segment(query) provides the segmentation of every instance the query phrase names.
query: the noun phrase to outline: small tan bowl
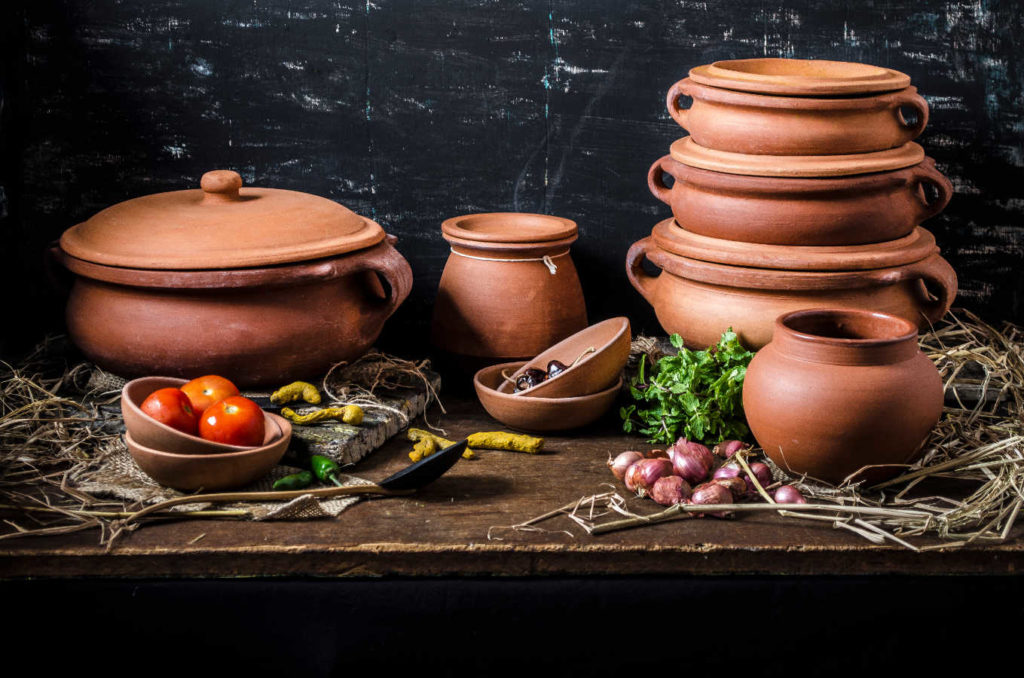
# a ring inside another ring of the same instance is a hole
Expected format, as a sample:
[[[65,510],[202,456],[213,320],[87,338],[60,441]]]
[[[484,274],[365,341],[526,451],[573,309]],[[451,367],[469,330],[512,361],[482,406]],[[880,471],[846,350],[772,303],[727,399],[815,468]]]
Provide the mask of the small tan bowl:
[[[629,355],[631,342],[631,327],[627,317],[616,317],[594,324],[554,345],[523,365],[511,375],[512,381],[505,381],[497,388],[499,392],[517,397],[566,398],[592,394],[606,389],[616,381],[626,364]],[[583,356],[576,364],[558,375],[530,388],[514,394],[514,380],[528,368],[536,368],[546,372],[548,363],[552,360],[557,360],[569,366],[591,346],[596,350]]]
[[[570,430],[586,426],[596,421],[614,405],[622,384],[620,375],[612,386],[594,394],[575,397],[543,398],[501,392],[496,389],[503,381],[502,372],[516,370],[526,364],[521,362],[512,362],[487,367],[477,372],[474,378],[474,386],[479,400],[490,416],[509,427],[525,431],[544,432]]]
[[[162,451],[144,446],[135,440],[130,431],[125,433],[125,442],[132,457],[141,470],[161,485],[185,491],[215,491],[241,487],[253,482],[264,476],[280,461],[288,447],[292,433],[291,424],[286,419],[266,412],[268,426],[264,446],[252,448],[242,448],[238,451],[203,454],[188,453],[184,454]]]
[[[179,431],[156,420],[144,413],[140,407],[147,397],[157,390],[170,387],[178,388],[185,384],[188,380],[169,377],[144,377],[127,382],[122,390],[121,408],[126,428],[136,443],[149,448],[182,454],[204,454],[227,453],[253,449],[249,447],[232,445],[211,441]],[[268,437],[274,430],[269,413],[264,412],[266,419],[266,429]],[[265,438],[264,446],[269,442],[269,438]]]

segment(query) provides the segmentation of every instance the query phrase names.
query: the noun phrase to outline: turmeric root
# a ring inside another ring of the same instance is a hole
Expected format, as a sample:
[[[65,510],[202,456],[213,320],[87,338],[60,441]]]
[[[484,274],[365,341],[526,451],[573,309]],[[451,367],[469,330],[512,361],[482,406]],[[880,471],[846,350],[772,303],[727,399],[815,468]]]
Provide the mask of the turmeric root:
[[[350,425],[360,425],[363,420],[363,411],[358,405],[349,405],[341,407],[328,407],[306,414],[298,414],[289,408],[282,408],[280,414],[295,424],[306,425],[329,420],[337,420]]]
[[[273,392],[270,397],[270,401],[275,404],[281,405],[296,401],[300,399],[307,403],[314,404],[321,404],[321,395],[316,386],[310,383],[302,381],[296,381]]]
[[[536,454],[542,449],[544,439],[521,434],[516,434],[505,432],[479,432],[471,434],[468,439],[469,446],[476,448],[522,452],[530,454]]]
[[[424,458],[429,456],[436,452],[437,450],[436,444],[432,438],[422,438],[414,443],[412,452],[409,453],[409,457],[413,462],[417,462]]]
[[[441,437],[423,429],[411,428],[407,430],[407,439],[418,443],[424,439],[431,440],[434,446],[433,450],[422,455],[424,457],[429,456],[438,450],[443,449],[455,444],[455,442]],[[461,456],[466,459],[473,459],[477,456],[475,451],[469,445]],[[417,448],[414,447],[414,454]],[[413,457],[411,452],[410,457]]]

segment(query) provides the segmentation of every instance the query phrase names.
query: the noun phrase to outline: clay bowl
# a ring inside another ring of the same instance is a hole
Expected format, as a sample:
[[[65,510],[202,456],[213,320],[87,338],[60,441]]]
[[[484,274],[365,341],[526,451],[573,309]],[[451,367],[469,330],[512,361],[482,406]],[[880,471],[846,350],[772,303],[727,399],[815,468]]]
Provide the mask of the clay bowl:
[[[121,409],[127,431],[131,434],[133,441],[138,445],[170,453],[204,455],[231,453],[254,449],[249,447],[230,445],[207,440],[200,437],[181,432],[153,419],[141,411],[140,406],[149,395],[158,389],[183,386],[188,380],[169,377],[144,377],[127,382],[122,390]],[[274,415],[264,412],[266,420],[266,434],[264,445],[270,442],[272,434],[276,435],[277,429],[273,422]]]
[[[474,385],[478,398],[485,409],[492,417],[508,427],[525,431],[542,432],[570,430],[588,425],[596,421],[613,406],[623,383],[620,376],[610,388],[585,396],[554,398],[549,397],[541,398],[501,392],[497,389],[503,381],[502,371],[512,372],[524,366],[522,361],[494,365],[480,370],[474,377]]]
[[[629,355],[631,340],[630,321],[625,317],[616,317],[593,325],[556,344],[525,364],[512,375],[513,382],[504,381],[497,389],[503,393],[513,394],[514,380],[528,368],[536,368],[546,371],[548,363],[555,359],[569,366],[591,346],[596,350],[588,353],[573,366],[556,376],[521,392],[517,396],[552,398],[572,397],[591,394],[605,389],[615,381],[625,366]]]
[[[706,86],[687,78],[674,84],[667,94],[667,108],[672,118],[689,132],[694,141],[702,147],[745,154],[794,155],[824,155],[875,152],[899,146],[918,137],[928,122],[929,108],[914,86],[882,94],[855,97],[811,98],[757,94]],[[692,102],[689,108],[682,107],[679,100],[681,96],[690,97]],[[911,113],[909,121],[904,111]]]
[[[145,446],[136,441],[129,430],[125,435],[125,441],[131,456],[143,472],[162,485],[185,491],[205,490],[214,491],[242,487],[255,481],[267,474],[281,459],[288,447],[292,433],[291,425],[286,419],[267,412],[268,428],[264,445],[253,448],[241,448],[236,451],[205,454],[183,454],[164,451]]]

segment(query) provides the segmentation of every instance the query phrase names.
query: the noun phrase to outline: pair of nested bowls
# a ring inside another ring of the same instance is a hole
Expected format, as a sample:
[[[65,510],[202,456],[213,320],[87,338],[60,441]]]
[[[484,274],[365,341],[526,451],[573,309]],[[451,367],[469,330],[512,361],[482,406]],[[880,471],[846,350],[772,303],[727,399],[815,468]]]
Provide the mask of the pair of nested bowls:
[[[891,313],[922,326],[943,316],[957,292],[955,273],[940,256],[933,237],[919,225],[943,210],[952,195],[952,186],[914,141],[928,121],[928,107],[904,74],[864,64],[783,59],[750,59],[699,66],[669,90],[668,111],[690,134],[672,144],[669,154],[655,162],[647,175],[650,192],[672,208],[674,218],[656,225],[651,236],[633,245],[627,258],[627,271],[634,286],[652,303],[665,330],[680,333],[689,345],[712,345],[725,328],[732,326],[749,347],[758,348],[769,341],[776,316],[800,308],[849,307]],[[649,276],[641,264],[645,258],[663,270],[663,276]],[[682,95],[693,98],[689,109],[679,105]]]

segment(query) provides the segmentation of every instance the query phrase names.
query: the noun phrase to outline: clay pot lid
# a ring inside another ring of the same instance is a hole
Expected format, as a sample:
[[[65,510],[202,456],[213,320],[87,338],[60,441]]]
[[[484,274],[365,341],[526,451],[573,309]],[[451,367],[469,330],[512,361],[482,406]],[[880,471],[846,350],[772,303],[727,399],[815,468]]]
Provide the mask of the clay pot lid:
[[[671,157],[684,165],[723,173],[753,176],[784,177],[828,177],[856,175],[900,169],[915,165],[923,161],[925,156],[923,148],[914,142],[909,142],[896,148],[875,152],[835,155],[788,156],[742,154],[705,148],[695,143],[690,136],[676,140],[670,147]]]
[[[576,237],[578,231],[576,223],[569,219],[549,215],[510,212],[470,214],[451,218],[442,223],[442,231],[445,235],[465,241],[488,243],[529,243],[558,241]]]
[[[720,61],[696,67],[689,71],[689,76],[696,82],[711,86],[754,93],[796,96],[827,96],[869,94],[902,89],[910,85],[911,78],[902,72],[862,63],[820,60],[773,58],[755,58]]]
[[[200,188],[147,195],[116,204],[64,232],[60,242],[62,250],[76,258],[104,265],[139,269],[180,270],[232,269],[274,265],[322,258],[366,248],[383,240],[386,234],[379,225],[328,199],[301,192],[268,188],[242,187],[241,175],[228,169],[204,173]]]
[[[922,260],[938,250],[934,236],[928,231],[920,226],[903,238],[873,244],[846,246],[796,246],[756,244],[709,237],[692,233],[679,226],[673,218],[657,223],[651,232],[656,245],[667,252],[700,261],[748,268],[793,271],[845,271],[868,270],[901,266]]]

